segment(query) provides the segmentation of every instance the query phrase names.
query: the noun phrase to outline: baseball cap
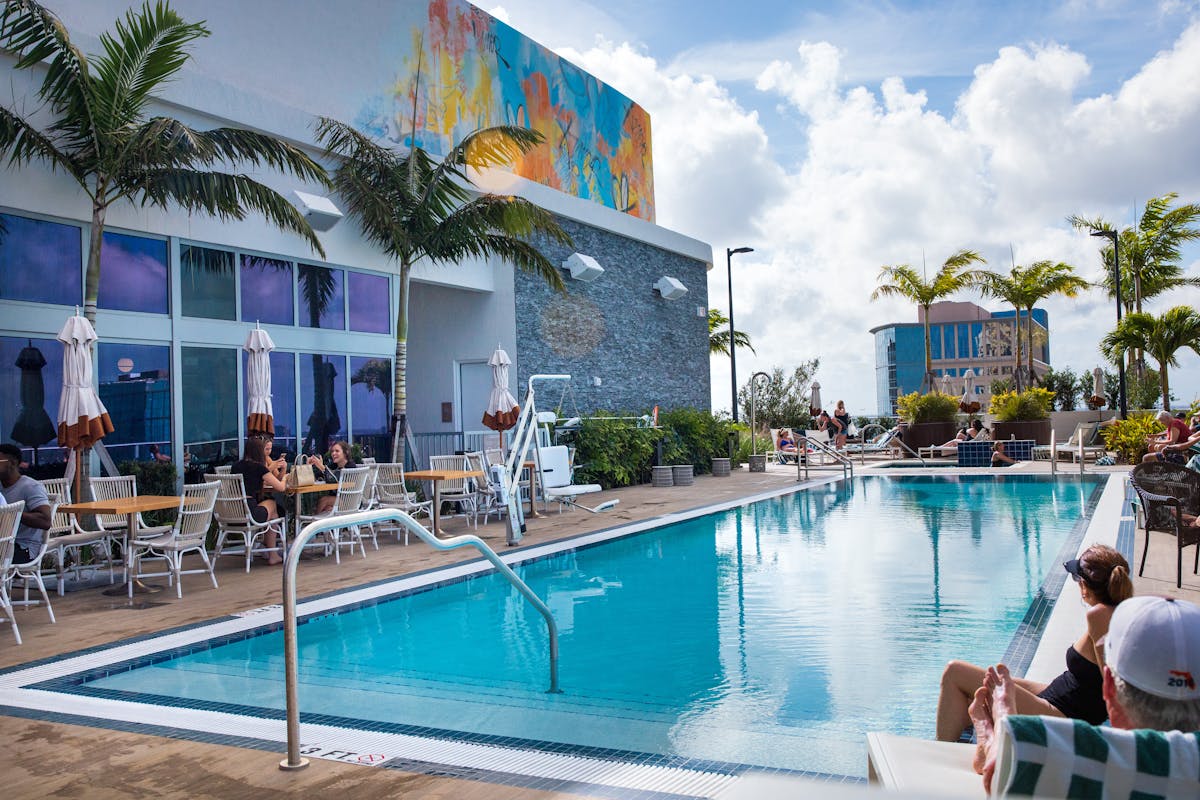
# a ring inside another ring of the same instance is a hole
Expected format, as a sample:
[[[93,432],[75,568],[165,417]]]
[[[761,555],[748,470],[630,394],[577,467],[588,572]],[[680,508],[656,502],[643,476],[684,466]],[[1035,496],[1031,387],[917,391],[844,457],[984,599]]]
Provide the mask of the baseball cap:
[[[1105,646],[1105,661],[1114,674],[1133,686],[1155,696],[1175,700],[1200,700],[1200,606],[1178,599],[1156,596],[1137,596],[1118,604],[1112,616]]]

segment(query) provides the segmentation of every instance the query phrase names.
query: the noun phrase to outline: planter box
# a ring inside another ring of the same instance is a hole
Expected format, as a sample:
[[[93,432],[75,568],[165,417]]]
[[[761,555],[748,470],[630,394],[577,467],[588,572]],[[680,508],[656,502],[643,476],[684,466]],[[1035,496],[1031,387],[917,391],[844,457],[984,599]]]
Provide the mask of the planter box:
[[[712,473],[713,477],[728,477],[731,473],[731,460],[728,458],[712,458]]]
[[[675,486],[689,486],[694,484],[694,465],[689,464],[687,465],[672,465],[673,482]]]
[[[903,431],[903,442],[914,451],[918,451],[922,447],[936,446],[941,445],[955,437],[958,427],[955,422],[928,422],[930,423],[908,424]],[[904,452],[905,457],[912,457],[910,453]]]
[[[671,487],[674,485],[673,476],[673,471],[671,466],[652,466],[652,486],[657,487]]]
[[[766,454],[756,454],[749,456],[749,472],[766,472]]]
[[[997,440],[1008,440],[1012,439],[1023,440],[1033,440],[1040,445],[1050,445],[1052,434],[1051,420],[1048,418],[1043,420],[1002,422],[996,422],[992,429],[992,439]]]

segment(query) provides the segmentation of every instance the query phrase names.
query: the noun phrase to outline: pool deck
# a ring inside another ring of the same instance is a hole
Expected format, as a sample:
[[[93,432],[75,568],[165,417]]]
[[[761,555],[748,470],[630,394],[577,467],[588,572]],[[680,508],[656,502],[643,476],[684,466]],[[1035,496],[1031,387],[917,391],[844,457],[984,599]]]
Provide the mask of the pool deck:
[[[306,770],[287,774],[276,767],[281,754],[106,729],[6,716],[0,708],[0,776],[10,797],[45,797],[264,798],[350,791],[356,797],[528,799],[590,795],[364,767],[315,758]],[[69,592],[63,599],[52,596],[58,623],[51,626],[42,608],[16,609],[24,644],[16,647],[7,623],[0,623],[0,669],[280,602],[280,569],[257,563],[248,575],[237,558],[226,558],[217,567],[221,589],[213,589],[205,574],[185,576],[182,601],[171,590],[133,600],[105,597],[100,586]],[[620,506],[601,514],[570,511],[530,520],[524,545],[534,545],[625,524],[796,486],[796,469],[772,465],[766,473],[750,474],[743,468],[727,478],[697,477],[694,486],[663,489],[641,486],[603,493],[587,499],[620,498]],[[381,539],[379,552],[368,550],[368,558],[344,557],[340,567],[329,558],[302,562],[299,572],[299,597],[315,595],[473,558],[474,551],[437,552],[415,540],[408,546]],[[1139,593],[1162,593],[1200,602],[1200,579],[1185,577],[1182,591],[1174,588],[1174,542],[1162,535],[1153,537],[1145,577],[1134,576]],[[493,520],[477,533],[503,554],[505,526]],[[1060,654],[1066,645],[1052,625],[1042,643]],[[442,522],[447,534],[473,532],[461,517]],[[1042,461],[1009,470],[1032,474],[1050,471]],[[840,473],[813,470],[812,480],[823,480]],[[1097,517],[1121,513],[1111,506],[1097,510]],[[1125,468],[1089,468],[1088,472],[1126,472]],[[1143,533],[1137,531],[1134,553],[1140,557]],[[800,795],[822,796],[796,786]]]

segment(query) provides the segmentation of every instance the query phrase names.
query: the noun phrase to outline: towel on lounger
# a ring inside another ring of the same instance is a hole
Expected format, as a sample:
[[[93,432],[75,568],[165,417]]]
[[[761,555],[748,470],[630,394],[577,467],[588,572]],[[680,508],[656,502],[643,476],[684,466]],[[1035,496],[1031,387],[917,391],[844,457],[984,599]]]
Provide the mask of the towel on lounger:
[[[992,788],[995,796],[1033,796],[1049,798],[1090,798],[1110,800],[1200,797],[1200,733],[1164,732],[1149,730],[1126,730],[1091,725],[1083,721],[1050,717],[1014,715],[1007,717],[998,733],[1000,740],[997,769]]]

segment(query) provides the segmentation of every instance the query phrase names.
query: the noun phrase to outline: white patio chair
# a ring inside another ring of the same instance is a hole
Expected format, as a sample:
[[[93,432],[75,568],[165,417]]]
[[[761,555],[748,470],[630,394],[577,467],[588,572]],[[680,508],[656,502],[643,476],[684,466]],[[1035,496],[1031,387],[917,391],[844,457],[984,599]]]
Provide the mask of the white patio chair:
[[[232,464],[227,465],[223,465],[214,467],[213,473],[217,475],[227,475],[231,474]]]
[[[398,509],[412,516],[423,513],[428,517],[432,516],[432,501],[419,501],[414,493],[407,490],[403,465],[398,463],[382,463],[378,465],[375,488],[377,507]],[[403,531],[406,545],[408,544],[408,528],[393,523],[383,523],[381,527],[385,530],[394,530],[398,541],[401,532]]]
[[[491,474],[490,467],[484,452],[472,452],[465,455],[467,465],[467,469],[482,473],[482,478],[474,479],[472,483],[475,495],[476,525],[481,515],[485,525],[489,516],[494,512],[500,518],[502,508],[496,500],[496,493],[491,481]]]
[[[107,563],[110,575],[110,584],[115,583],[115,561],[112,554],[112,533],[102,526],[92,530],[83,529],[77,516],[56,511],[52,519],[51,527],[47,532],[47,552],[52,555],[58,595],[64,596],[68,554],[72,550],[77,551],[73,559],[73,568],[76,580],[81,580],[82,560],[82,549],[90,546],[93,557],[102,556]],[[60,505],[71,503],[71,486],[68,478],[41,480],[48,495],[58,495]],[[49,569],[43,564],[43,574]]]
[[[539,480],[543,496],[548,501],[556,501],[559,505],[559,514],[564,506],[575,507],[592,513],[596,513],[610,509],[618,504],[619,500],[613,499],[591,507],[583,505],[577,501],[578,496],[600,492],[603,488],[597,484],[573,485],[572,478],[573,471],[569,447],[561,446],[540,447]]]
[[[457,503],[462,510],[457,516],[464,516],[477,528],[477,500],[474,482],[468,478],[441,481],[439,485],[440,501]],[[466,455],[430,455],[430,470],[471,470]]]
[[[365,511],[377,507],[376,490],[378,465],[373,458],[369,463],[365,463],[361,466],[367,470],[362,496],[360,502],[359,510]],[[372,538],[374,549],[379,551],[377,533],[374,525],[368,527],[364,535],[368,535]]]
[[[318,520],[324,520],[359,511],[369,469],[364,466],[354,468],[343,468],[340,472],[338,488],[333,508],[327,514],[301,515],[300,520],[303,525]],[[352,552],[356,544],[360,548],[362,556],[367,557],[360,527],[356,525],[332,529],[323,534],[334,549],[335,559],[340,565],[340,547],[347,544]],[[347,538],[343,542],[341,532],[346,531]]]
[[[214,561],[225,555],[243,556],[245,560],[245,571],[249,573],[253,555],[280,551],[285,538],[284,519],[280,517],[260,523],[252,517],[247,500],[242,474],[221,475],[208,473],[205,477],[208,482],[218,482],[220,487],[214,504],[214,513],[218,526],[218,537],[213,556]],[[278,545],[270,549],[261,543],[267,531],[276,531]]]
[[[137,497],[136,479],[132,476],[118,476],[116,477],[95,477],[90,480],[92,500],[101,501]],[[143,538],[167,532],[171,529],[172,525],[147,526],[139,512],[136,517],[136,530],[129,532],[134,538]],[[104,528],[109,530],[110,537],[117,531],[125,532],[127,528],[127,520],[125,515],[117,514],[111,515],[97,515],[97,520]]]
[[[42,576],[42,561],[47,551],[48,536],[43,536],[41,544],[31,561],[19,564],[10,562],[0,571],[0,580],[5,586],[9,604],[13,606],[27,606],[37,605],[41,602],[45,603],[51,623],[57,623]],[[23,600],[13,600],[14,581],[18,579],[23,581]],[[31,584],[36,586],[43,600],[30,600],[29,591]],[[59,502],[56,495],[50,495],[52,518],[56,511]]]
[[[220,486],[217,481],[184,485],[177,517],[173,525],[165,532],[146,537],[137,537],[132,541],[130,556],[136,578],[167,575],[169,582],[174,581],[178,598],[182,598],[182,575],[208,572],[214,588],[219,588],[214,571],[214,561],[209,558],[206,548],[206,540]],[[182,570],[182,556],[189,552],[196,552],[204,563],[204,569]],[[161,559],[167,561],[167,570],[163,572],[142,572],[143,562],[149,559]],[[132,598],[132,581],[128,592]]]
[[[0,574],[7,574],[14,552],[16,534],[24,508],[24,501],[20,501],[10,504],[0,504]],[[0,608],[5,618],[12,626],[17,645],[22,643],[12,604],[9,595],[9,588],[7,580],[0,580]]]

